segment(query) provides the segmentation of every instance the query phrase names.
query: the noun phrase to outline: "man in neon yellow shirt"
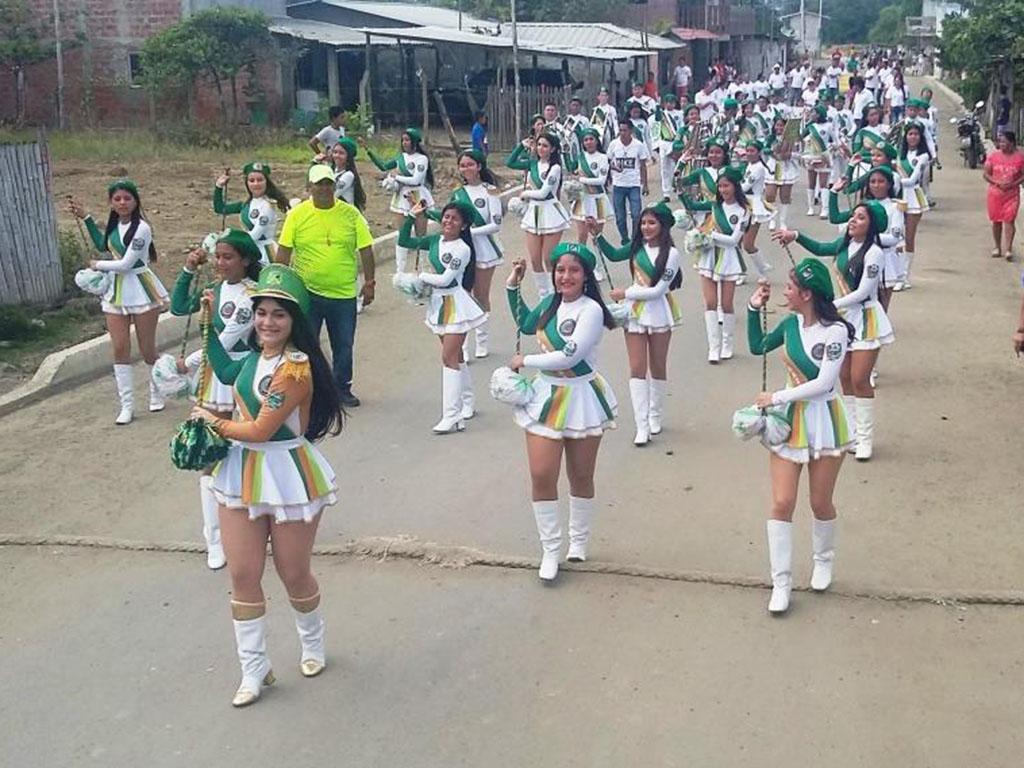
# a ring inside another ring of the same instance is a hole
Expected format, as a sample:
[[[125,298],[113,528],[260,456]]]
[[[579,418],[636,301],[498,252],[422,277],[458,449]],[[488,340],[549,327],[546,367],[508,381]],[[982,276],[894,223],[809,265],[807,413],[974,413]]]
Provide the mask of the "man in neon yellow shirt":
[[[314,334],[318,339],[325,321],[331,346],[334,377],[339,388],[342,405],[356,408],[361,402],[352,392],[353,348],[357,314],[357,295],[362,297],[364,308],[373,302],[375,282],[374,277],[373,238],[365,219],[357,208],[334,197],[335,174],[329,166],[317,164],[311,167],[308,175],[310,198],[288,211],[280,237],[275,261],[291,265],[303,280],[310,294],[311,304],[309,318]],[[357,255],[362,264],[364,281],[362,289],[358,289],[358,268]]]

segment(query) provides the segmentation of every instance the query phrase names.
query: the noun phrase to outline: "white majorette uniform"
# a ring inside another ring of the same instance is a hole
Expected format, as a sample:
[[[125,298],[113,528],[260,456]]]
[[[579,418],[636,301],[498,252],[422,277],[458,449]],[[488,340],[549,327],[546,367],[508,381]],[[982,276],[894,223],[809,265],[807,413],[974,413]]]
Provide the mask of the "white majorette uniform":
[[[244,279],[236,283],[218,282],[210,286],[214,292],[213,332],[217,334],[221,344],[231,359],[240,360],[251,351],[248,342],[253,326],[252,302],[248,292],[256,286],[252,280]],[[202,381],[194,377],[190,393],[192,401],[201,407],[218,412],[232,412],[235,406],[233,388],[216,377],[211,366],[205,366]],[[200,295],[190,293],[195,274],[184,267],[176,280],[171,301],[171,313],[180,316],[200,311]],[[201,348],[189,355],[185,362],[190,371],[197,371],[202,353]]]
[[[584,152],[574,158],[579,181],[583,184],[583,193],[572,205],[572,220],[583,221],[591,217],[601,224],[614,216],[605,188],[609,172],[609,161],[606,155],[600,152],[590,153]]]
[[[837,389],[841,367],[848,346],[847,327],[841,323],[825,325],[819,322],[804,328],[802,317],[795,313],[788,315],[767,337],[763,334],[759,311],[748,306],[748,340],[751,354],[759,355],[782,346],[787,374],[787,388],[773,393],[772,400],[775,406],[786,406],[787,418],[791,426],[789,438],[783,444],[767,447],[782,458],[802,465],[825,456],[840,456],[853,445],[853,431],[844,402]]]
[[[819,123],[815,122],[808,123],[802,131],[803,143],[803,153],[801,157],[807,169],[822,173],[829,171],[831,167],[831,153],[836,142],[835,126],[827,120]]]
[[[590,121],[592,127],[599,131],[602,137],[601,144],[605,146],[615,137],[617,130],[617,111],[615,107],[610,104],[604,105],[595,105]]]
[[[133,224],[119,222],[107,239],[90,215],[84,221],[95,248],[102,253],[110,253],[114,258],[101,260],[96,263],[95,270],[113,273],[113,279],[102,300],[102,311],[107,314],[130,315],[143,314],[152,310],[165,308],[168,303],[168,293],[161,282],[148,266],[152,233],[148,223],[141,219],[129,240],[125,241]]]
[[[502,224],[503,214],[500,191],[491,184],[482,183],[477,185],[463,185],[454,189],[449,202],[458,202],[472,209],[474,213],[470,228],[474,249],[477,269],[491,269],[503,264],[503,248],[498,236]],[[428,212],[428,217],[440,222],[440,211],[435,209]]]
[[[677,189],[685,189],[691,186],[696,186],[700,202],[711,204],[716,200],[718,178],[724,170],[724,166],[716,168],[711,166],[704,166],[693,170],[689,173],[676,178],[675,183]],[[688,196],[680,193],[679,200],[691,213],[695,222],[699,225],[704,222],[709,208],[703,206],[699,207],[687,205]],[[681,157],[677,165],[677,169],[685,165]]]
[[[384,161],[377,157],[372,151],[368,150],[368,156],[377,168],[384,172],[396,170],[395,180],[399,187],[393,192],[390,204],[391,213],[408,214],[421,200],[425,202],[428,208],[435,204],[430,189],[426,183],[429,159],[421,153],[407,153],[401,152],[392,160]]]
[[[756,162],[746,164],[742,184],[743,190],[751,206],[752,220],[757,223],[765,223],[771,220],[774,210],[764,201],[764,190],[769,174],[767,166],[762,162]]]
[[[923,187],[923,180],[930,166],[931,158],[927,153],[920,153],[915,150],[909,150],[907,155],[898,160],[896,170],[898,175],[907,214],[923,214],[930,209],[926,193]]]
[[[312,399],[312,375],[308,356],[292,348],[269,359],[252,350],[241,360],[233,360],[222,347],[216,334],[209,335],[208,359],[219,379],[232,384],[240,421],[220,423],[219,432],[232,441],[228,455],[214,467],[212,488],[220,504],[232,508],[246,508],[251,520],[268,515],[278,523],[313,520],[324,507],[336,503],[337,485],[333,469],[317,448],[304,436],[306,415]],[[261,427],[268,414],[281,408],[290,410],[284,422],[270,435]]]
[[[488,316],[462,284],[463,276],[469,264],[471,254],[469,246],[461,239],[446,241],[438,234],[416,237],[411,234],[414,219],[407,216],[399,233],[399,244],[410,249],[427,250],[431,270],[419,273],[419,279],[433,288],[426,312],[425,324],[437,335],[454,334],[463,334],[483,324]]]
[[[335,198],[341,200],[355,206],[355,176],[353,172],[348,170],[344,170],[335,173]]]
[[[745,271],[739,251],[740,244],[744,232],[750,223],[751,211],[738,203],[724,204],[694,201],[684,196],[684,204],[688,210],[710,212],[700,226],[700,231],[709,237],[709,243],[702,248],[697,264],[700,275],[718,282],[737,281]]]
[[[532,234],[539,235],[556,233],[569,228],[570,216],[558,198],[560,187],[562,168],[559,164],[554,165],[526,156],[527,149],[520,143],[505,163],[511,168],[526,171],[526,181],[524,189],[519,196],[530,203],[522,216],[521,228]]]
[[[836,290],[835,306],[855,330],[855,338],[849,349],[854,351],[877,349],[894,341],[893,329],[885,311],[878,299],[878,291],[885,259],[881,248],[873,244],[869,246],[864,256],[859,283],[856,274],[850,267],[851,249],[856,253],[863,244],[842,237],[830,242],[820,242],[798,232],[797,242],[813,254],[821,257],[830,256],[835,257],[830,269]]]
[[[518,288],[509,288],[506,293],[516,321],[522,333],[537,336],[544,353],[525,355],[523,365],[540,371],[531,384],[531,399],[527,404],[515,409],[515,421],[530,433],[557,440],[578,439],[602,435],[606,430],[614,428],[617,404],[614,394],[602,375],[596,369],[597,349],[605,329],[603,311],[598,303],[584,295],[571,302],[562,302],[542,328],[539,322],[558,294],[547,295],[532,311],[525,305]]]
[[[681,278],[679,254],[675,247],[670,249],[663,274],[655,284],[656,264],[661,249],[644,244],[637,252],[632,265],[633,284],[625,290],[625,301],[629,314],[624,330],[630,333],[651,334],[667,332],[681,323],[681,311],[671,292],[671,285],[678,274]],[[600,234],[595,243],[607,259],[614,262],[626,261],[630,259],[631,243],[617,249]]]
[[[248,232],[261,251],[261,264],[267,265],[271,262],[267,247],[274,244],[278,217],[278,212],[273,201],[266,197],[251,197],[247,202],[226,202],[223,187],[215,186],[213,196],[214,212],[222,215],[237,214],[244,230]]]
[[[780,186],[791,185],[795,183],[799,175],[799,164],[791,149],[789,157],[785,159],[779,159],[780,148],[783,140],[781,136],[773,134],[767,139],[764,157],[764,162],[768,170],[768,175],[765,181],[766,185]]]
[[[901,199],[890,198],[879,201],[887,212],[888,224],[886,231],[879,234],[879,241],[883,252],[884,262],[882,281],[883,286],[890,287],[905,279],[906,273],[906,261],[900,249],[904,236],[905,221],[903,212],[906,206]],[[829,219],[831,223],[841,224],[843,233],[853,211],[840,212],[838,204],[838,193],[829,190]]]

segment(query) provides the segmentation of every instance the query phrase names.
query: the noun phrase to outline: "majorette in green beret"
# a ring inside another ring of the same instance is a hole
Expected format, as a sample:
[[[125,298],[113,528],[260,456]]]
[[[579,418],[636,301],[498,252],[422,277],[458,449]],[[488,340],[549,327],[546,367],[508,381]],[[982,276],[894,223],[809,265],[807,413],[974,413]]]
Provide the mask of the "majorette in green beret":
[[[823,262],[815,258],[807,257],[800,261],[794,268],[794,274],[796,281],[801,287],[818,294],[827,301],[834,301],[834,292],[829,271]]]
[[[247,259],[251,262],[260,262],[262,255],[259,248],[251,236],[245,231],[235,228],[229,228],[222,233],[216,242],[227,244],[236,250],[242,257]]]
[[[564,242],[557,245],[553,250],[550,257],[550,261],[552,265],[556,264],[563,255],[570,254],[575,256],[592,270],[596,268],[596,258],[593,252],[583,244],[572,242]]]
[[[109,184],[107,190],[108,198],[112,196],[118,189],[130,192],[138,201],[139,197],[139,192],[136,183],[130,179],[126,178],[122,178],[116,180]]]
[[[257,285],[249,295],[253,298],[264,297],[290,301],[296,304],[303,316],[308,318],[310,307],[310,298],[304,282],[292,268],[281,264],[271,264],[261,271]]]
[[[271,168],[269,164],[258,161],[254,161],[247,164],[243,167],[243,174],[247,176],[249,174],[253,172],[259,172],[269,179],[271,172]]]

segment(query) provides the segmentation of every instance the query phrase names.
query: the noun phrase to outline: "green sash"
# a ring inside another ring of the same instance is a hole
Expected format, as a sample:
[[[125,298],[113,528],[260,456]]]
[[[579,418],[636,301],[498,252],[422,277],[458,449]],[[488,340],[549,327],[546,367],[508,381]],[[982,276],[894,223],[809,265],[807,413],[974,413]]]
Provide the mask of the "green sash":
[[[555,312],[548,321],[544,328],[538,331],[538,337],[548,346],[554,351],[562,351],[567,343],[559,331],[558,326],[557,312]],[[577,365],[570,369],[573,376],[582,376],[592,373],[592,369],[585,361],[581,360]],[[559,372],[550,372],[556,376]]]
[[[121,238],[119,227],[114,227],[108,240],[108,246],[111,252],[118,256],[124,256],[127,250]],[[131,269],[136,269],[146,266],[144,258],[139,258],[132,265]]]
[[[255,376],[261,353],[252,352],[244,361],[240,372],[234,384],[236,394],[242,401],[252,420],[256,419],[260,412],[262,404],[257,394],[258,382],[255,382]],[[270,442],[294,439],[297,436],[286,425],[282,425],[270,438]]]
[[[400,173],[400,175],[407,176],[411,175],[408,169],[404,153],[400,153],[396,158],[397,164],[397,168]]]
[[[723,206],[716,202],[712,208],[715,225],[719,232],[730,237],[733,233],[733,227],[728,218]]]
[[[469,206],[473,211],[473,218],[469,225],[473,227],[482,226],[487,223],[478,209],[474,202],[470,197],[463,186],[459,186],[452,192],[451,201]]]
[[[808,355],[804,347],[800,333],[800,316],[794,314],[787,318],[784,334],[785,340],[785,355],[787,362],[792,364],[796,371],[790,371],[791,378],[798,384],[818,378],[820,369]],[[792,373],[799,373],[803,378],[802,382]]]

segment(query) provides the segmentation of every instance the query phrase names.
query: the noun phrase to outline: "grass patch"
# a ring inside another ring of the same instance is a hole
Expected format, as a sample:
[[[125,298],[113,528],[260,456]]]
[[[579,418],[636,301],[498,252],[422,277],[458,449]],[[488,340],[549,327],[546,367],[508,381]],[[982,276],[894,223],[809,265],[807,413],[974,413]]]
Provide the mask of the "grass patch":
[[[104,323],[98,302],[92,297],[77,297],[67,301],[63,306],[51,309],[28,306],[2,306],[3,316],[0,320],[0,335],[17,337],[0,340],[0,362],[26,375],[31,374],[49,353],[79,343],[103,333]]]

